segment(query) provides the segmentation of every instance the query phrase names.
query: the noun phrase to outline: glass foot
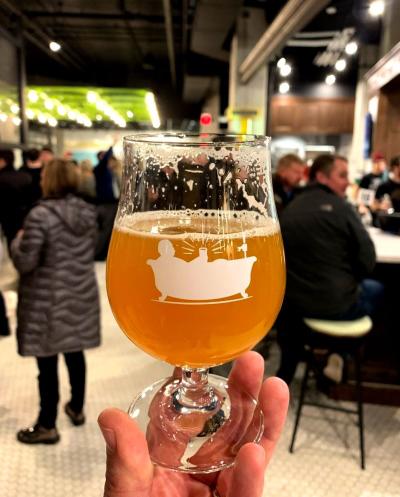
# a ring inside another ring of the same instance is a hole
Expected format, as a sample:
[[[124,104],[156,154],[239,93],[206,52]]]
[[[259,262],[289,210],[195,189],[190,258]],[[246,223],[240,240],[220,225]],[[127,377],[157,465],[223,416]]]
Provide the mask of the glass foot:
[[[176,405],[176,394],[181,383],[179,379],[171,378],[161,380],[148,387],[139,394],[129,408],[128,413],[146,434],[151,458],[154,464],[177,471],[191,473],[207,473],[219,471],[233,465],[236,456],[241,446],[250,442],[259,442],[264,429],[263,414],[256,400],[238,386],[228,382],[226,378],[210,374],[207,379],[214,391],[215,401],[210,409],[204,410],[183,409]]]

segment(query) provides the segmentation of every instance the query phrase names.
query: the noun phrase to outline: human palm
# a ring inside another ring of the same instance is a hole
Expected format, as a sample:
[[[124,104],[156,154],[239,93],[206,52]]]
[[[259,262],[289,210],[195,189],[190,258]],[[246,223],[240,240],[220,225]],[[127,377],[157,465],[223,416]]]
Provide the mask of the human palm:
[[[146,439],[132,419],[125,413],[116,409],[107,409],[100,414],[98,421],[107,443],[107,465],[104,497],[211,497],[215,495],[222,497],[261,497],[265,470],[271,458],[285,421],[289,398],[287,385],[277,378],[271,378],[262,383],[264,366],[262,357],[254,352],[247,352],[236,361],[231,373],[229,381],[237,384],[259,401],[264,417],[265,428],[260,445],[249,443],[241,448],[236,458],[234,466],[220,472],[206,475],[191,475],[153,466],[150,459]]]

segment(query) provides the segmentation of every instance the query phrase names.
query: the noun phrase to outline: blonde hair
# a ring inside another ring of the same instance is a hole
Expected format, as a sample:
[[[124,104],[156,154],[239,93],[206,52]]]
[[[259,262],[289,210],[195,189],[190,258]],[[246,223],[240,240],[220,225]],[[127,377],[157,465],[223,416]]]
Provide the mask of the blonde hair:
[[[54,159],[45,165],[43,169],[41,183],[44,197],[62,197],[70,193],[74,193],[77,191],[79,183],[79,175],[76,166],[68,160],[62,159]]]

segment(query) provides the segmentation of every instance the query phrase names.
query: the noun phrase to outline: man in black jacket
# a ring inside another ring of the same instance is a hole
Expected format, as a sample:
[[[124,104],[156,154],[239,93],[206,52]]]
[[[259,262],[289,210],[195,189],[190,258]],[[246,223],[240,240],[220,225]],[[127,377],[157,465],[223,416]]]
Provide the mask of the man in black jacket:
[[[310,317],[331,320],[350,320],[371,314],[382,291],[382,285],[376,281],[364,279],[373,271],[376,259],[373,243],[355,211],[345,199],[345,194],[348,184],[348,167],[346,158],[330,155],[322,155],[316,158],[310,170],[310,186],[287,207],[281,216],[281,225],[287,264],[287,285],[284,305],[278,323],[278,341],[282,349],[281,365],[277,375],[289,383],[293,378],[297,364],[302,354],[305,331],[301,325],[303,317]]]

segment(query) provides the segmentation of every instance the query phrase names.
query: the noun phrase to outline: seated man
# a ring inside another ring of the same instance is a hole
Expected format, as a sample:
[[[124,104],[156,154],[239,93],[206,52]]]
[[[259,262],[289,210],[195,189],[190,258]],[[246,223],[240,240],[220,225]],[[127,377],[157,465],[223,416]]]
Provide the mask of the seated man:
[[[278,339],[282,352],[281,363],[278,376],[290,383],[294,375],[297,364],[302,355],[305,331],[302,322],[303,316],[331,320],[352,320],[372,313],[378,297],[382,292],[382,285],[372,280],[364,280],[373,269],[375,264],[375,252],[373,243],[355,211],[345,199],[345,194],[348,184],[348,164],[344,157],[329,155],[322,155],[316,158],[310,170],[310,186],[287,207],[281,217],[281,225],[287,264],[287,285],[284,305],[277,323]]]
[[[299,186],[304,174],[304,165],[302,160],[296,154],[286,154],[279,159],[275,173],[273,176],[273,181],[274,199],[278,214],[278,216],[294,197],[296,192],[299,190]]]
[[[384,156],[379,152],[374,152],[372,155],[372,171],[361,178],[359,187],[363,189],[372,190],[376,191],[379,186],[384,180],[384,175],[386,168],[386,161]]]
[[[378,203],[378,209],[384,208],[385,199],[386,195],[390,200],[389,203],[391,203],[393,208],[395,212],[400,212],[400,156],[396,156],[391,159],[390,166],[390,171],[391,175],[389,179],[381,184],[378,188],[376,192],[375,198]]]

